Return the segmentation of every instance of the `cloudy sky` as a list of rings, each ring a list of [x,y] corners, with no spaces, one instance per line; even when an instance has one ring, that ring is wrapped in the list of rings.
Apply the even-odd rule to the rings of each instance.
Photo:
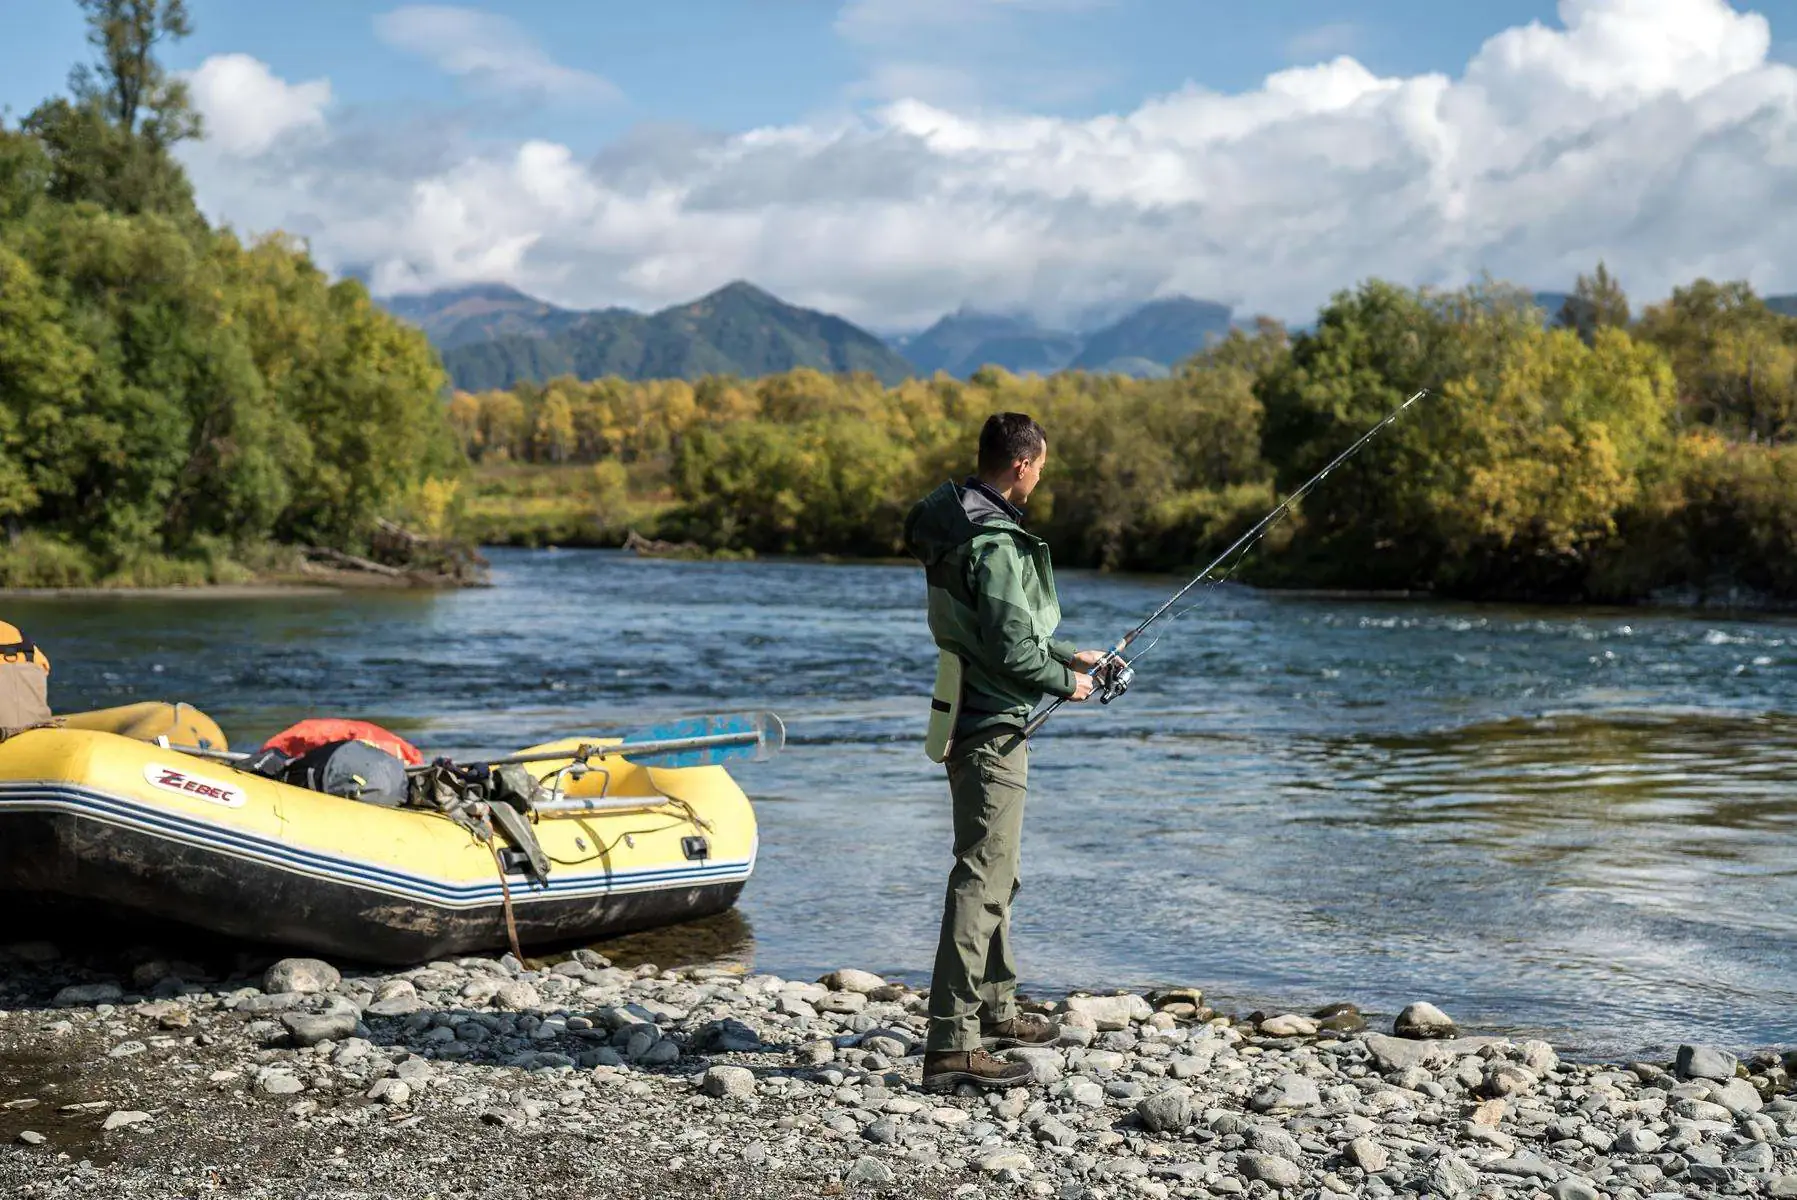
[[[189,0],[198,33],[165,56],[190,78],[210,136],[184,152],[207,213],[248,233],[280,228],[304,237],[327,267],[368,271],[382,293],[499,279],[566,306],[660,308],[739,278],[887,332],[919,327],[963,304],[1066,321],[1125,302],[1182,292],[1302,321],[1334,290],[1370,276],[1451,286],[1488,272],[1539,288],[1563,287],[1602,256],[1641,302],[1697,275],[1749,279],[1766,292],[1797,290],[1797,0],[1258,0],[1253,6],[1192,0],[498,0],[485,6]],[[0,0],[0,102],[17,116],[62,87],[67,66],[85,55],[79,14],[70,0]]]

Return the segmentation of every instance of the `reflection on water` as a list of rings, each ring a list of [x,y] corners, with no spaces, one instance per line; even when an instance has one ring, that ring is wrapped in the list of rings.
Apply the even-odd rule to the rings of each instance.
[[[740,910],[734,909],[709,918],[655,930],[649,930],[592,944],[591,948],[607,957],[619,968],[632,969],[648,964],[665,968],[700,963],[751,973],[755,970],[755,939],[750,922]]]
[[[1636,610],[1564,610],[1291,598],[1227,587],[1167,630],[1117,705],[1064,710],[1035,745],[1017,938],[1029,988],[1200,983],[1225,1006],[1310,1005],[1346,998],[1385,1012],[1427,996],[1472,1025],[1544,1034],[1594,1052],[1621,1054],[1695,1037],[1745,1046],[1785,1040],[1797,971],[1786,915],[1797,906],[1787,841],[1797,774],[1797,621]],[[245,745],[306,714],[365,715],[440,753],[500,752],[570,732],[612,730],[695,712],[773,707],[789,722],[788,751],[738,776],[758,802],[763,856],[734,921],[600,949],[622,963],[714,954],[794,977],[852,964],[922,983],[931,960],[951,837],[942,773],[920,754],[922,715],[933,667],[917,571],[856,565],[655,562],[602,553],[495,552],[496,589],[443,595],[295,597],[279,601],[8,601],[4,610],[56,656],[53,701],[64,710],[159,698],[195,701]],[[1070,572],[1061,580],[1068,635],[1105,644],[1165,596],[1167,581]]]

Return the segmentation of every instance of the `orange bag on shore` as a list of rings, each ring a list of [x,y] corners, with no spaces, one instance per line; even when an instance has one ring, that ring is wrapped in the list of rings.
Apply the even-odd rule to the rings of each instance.
[[[422,753],[403,738],[373,723],[357,720],[329,718],[315,718],[302,721],[277,734],[265,743],[263,749],[273,749],[291,758],[297,758],[311,750],[330,743],[348,740],[365,741],[411,765],[423,764]]]

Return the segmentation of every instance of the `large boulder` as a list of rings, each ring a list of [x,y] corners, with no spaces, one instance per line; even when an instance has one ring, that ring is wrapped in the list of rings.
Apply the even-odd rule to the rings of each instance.
[[[1762,1097],[1746,1079],[1735,1078],[1711,1087],[1709,1100],[1723,1107],[1738,1118],[1760,1111],[1764,1105]]]
[[[1367,1033],[1364,1042],[1382,1073],[1388,1073],[1416,1067],[1434,1069],[1449,1065],[1461,1057],[1474,1054],[1499,1039],[1484,1037],[1473,1037],[1443,1040],[1421,1041]]]
[[[757,1032],[743,1021],[733,1018],[723,1018],[709,1023],[700,1029],[693,1039],[696,1050],[720,1053],[743,1053],[760,1051],[764,1048],[762,1040]],[[833,1051],[834,1046],[826,1042],[827,1046]]]
[[[1416,1039],[1444,1039],[1456,1037],[1459,1028],[1450,1016],[1429,1002],[1416,1002],[1403,1009],[1394,1022],[1394,1032],[1400,1037]]]
[[[999,1056],[1007,1060],[1025,1062],[1031,1067],[1033,1084],[1043,1086],[1053,1085],[1062,1077],[1065,1067],[1065,1056],[1059,1051],[1051,1047],[1018,1047],[1000,1052]]]
[[[1533,1091],[1539,1085],[1539,1078],[1526,1067],[1510,1063],[1496,1063],[1487,1068],[1482,1085],[1484,1095],[1495,1098],[1525,1095]]]
[[[390,979],[377,986],[373,1001],[367,1007],[366,1012],[374,1016],[401,1017],[419,1011],[424,1007],[413,983],[405,979]]]
[[[1738,1059],[1732,1054],[1714,1047],[1685,1044],[1678,1048],[1674,1066],[1675,1075],[1683,1079],[1701,1079],[1725,1081],[1735,1078]]]
[[[842,968],[827,975],[820,981],[823,986],[832,992],[848,992],[867,995],[886,986],[886,981],[880,977],[868,972],[850,968]]]
[[[341,973],[332,965],[321,960],[309,958],[288,958],[276,962],[264,975],[262,990],[266,993],[319,993],[333,991],[341,984]]]
[[[289,1012],[282,1014],[281,1021],[296,1045],[310,1047],[325,1041],[339,1041],[354,1035],[357,1025],[355,1012],[333,1011],[324,1013]]]
[[[500,983],[487,1002],[493,1007],[502,1010],[524,1012],[541,1008],[543,1003],[539,992],[531,983],[521,980],[511,980]]]
[[[724,1065],[715,1065],[707,1069],[702,1079],[701,1088],[705,1095],[722,1099],[748,1100],[756,1095],[757,1081],[752,1071],[742,1067]]]
[[[1241,1175],[1252,1181],[1256,1180],[1264,1182],[1276,1189],[1289,1190],[1298,1188],[1302,1181],[1302,1172],[1298,1164],[1280,1156],[1269,1154],[1243,1154],[1237,1157],[1237,1169]]]
[[[1146,1021],[1153,1016],[1153,1009],[1144,997],[1131,994],[1105,996],[1073,995],[1064,1002],[1064,1010],[1069,1013],[1082,1014],[1090,1018],[1099,1032],[1126,1030],[1132,1022]]]
[[[1280,1014],[1261,1021],[1257,1030],[1264,1035],[1277,1038],[1308,1037],[1314,1036],[1319,1029],[1315,1020],[1295,1014]]]
[[[59,990],[52,999],[52,1005],[56,1008],[116,1003],[122,999],[122,988],[115,982],[103,982],[67,986]]]
[[[1172,1087],[1145,1098],[1138,1103],[1137,1114],[1143,1125],[1153,1133],[1181,1133],[1192,1124],[1196,1117],[1192,1091],[1185,1087]]]

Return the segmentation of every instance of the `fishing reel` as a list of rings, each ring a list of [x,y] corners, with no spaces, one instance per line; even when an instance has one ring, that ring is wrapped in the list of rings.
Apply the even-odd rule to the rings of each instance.
[[[1106,705],[1126,692],[1133,681],[1135,673],[1132,665],[1120,657],[1113,657],[1102,663],[1094,674],[1094,693],[1102,704]]]

